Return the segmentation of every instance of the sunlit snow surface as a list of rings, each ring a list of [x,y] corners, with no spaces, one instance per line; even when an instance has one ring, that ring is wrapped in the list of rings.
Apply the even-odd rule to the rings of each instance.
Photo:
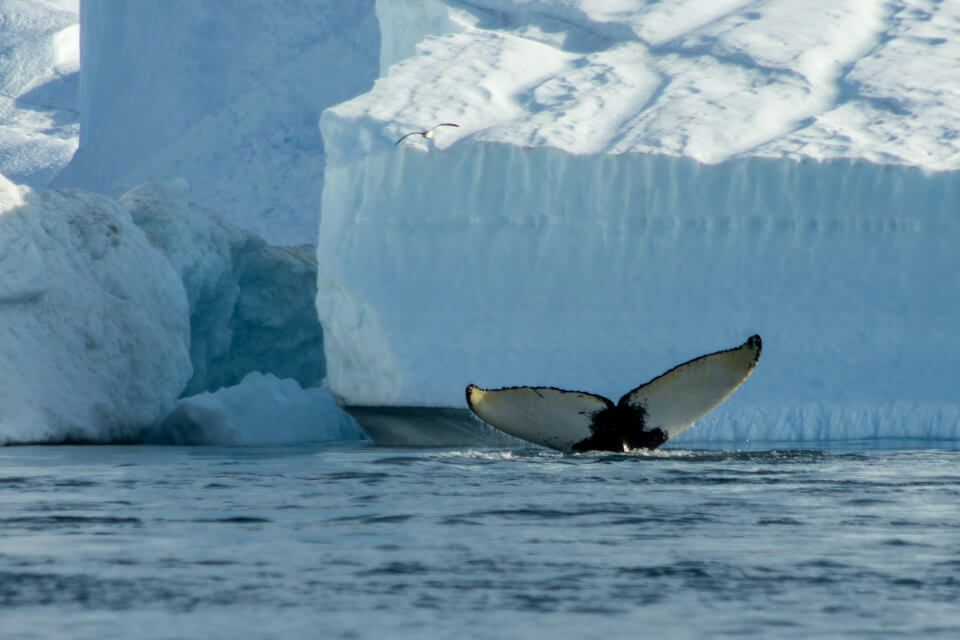
[[[79,120],[77,109],[79,82],[79,30],[77,22],[78,0],[0,0],[0,173],[15,182],[37,188],[45,186],[69,161],[77,147]]]
[[[952,364],[960,355],[955,323],[960,316],[958,203],[960,199],[960,122],[958,8],[945,3],[773,2],[600,3],[535,1],[453,3],[439,34],[416,43],[416,55],[393,64],[370,92],[326,111],[321,121],[328,157],[318,248],[318,311],[324,323],[330,386],[353,404],[463,406],[463,385],[552,385],[602,393],[614,398],[687,359],[739,344],[754,332],[764,337],[764,352],[754,376],[729,400],[688,434],[718,440],[957,436],[960,422]],[[450,121],[429,140],[416,135],[395,146],[400,134]]]
[[[955,89],[960,83],[960,7],[951,3],[922,1],[885,3],[870,0],[754,1],[683,0],[666,3],[571,0],[473,0],[451,3],[451,23],[430,22],[441,34],[416,44],[417,55],[392,66],[369,94],[331,110],[346,118],[364,118],[372,150],[393,141],[395,133],[445,120],[461,123],[461,129],[437,137],[439,149],[466,140],[553,147],[572,153],[667,153],[713,164],[738,155],[824,159],[844,157],[938,169],[960,168],[960,96]],[[393,32],[399,10],[379,7],[382,28],[392,42],[413,31]]]

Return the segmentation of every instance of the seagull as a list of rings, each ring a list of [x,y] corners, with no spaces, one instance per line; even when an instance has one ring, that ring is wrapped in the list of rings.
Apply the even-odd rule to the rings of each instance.
[[[458,124],[450,123],[440,123],[429,129],[407,133],[395,142],[395,146],[405,139],[410,136],[419,134],[428,140],[433,137],[433,132],[439,127],[445,126],[458,127],[460,126]]]

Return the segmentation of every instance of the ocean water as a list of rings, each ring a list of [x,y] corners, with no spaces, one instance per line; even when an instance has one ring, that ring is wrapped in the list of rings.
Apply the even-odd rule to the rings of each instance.
[[[874,444],[870,446],[756,446],[751,450],[665,449],[645,455],[563,455],[539,449],[396,449],[354,445],[267,449],[124,446],[0,447],[0,637],[5,638],[567,638],[810,638],[960,637],[960,454],[956,443]]]

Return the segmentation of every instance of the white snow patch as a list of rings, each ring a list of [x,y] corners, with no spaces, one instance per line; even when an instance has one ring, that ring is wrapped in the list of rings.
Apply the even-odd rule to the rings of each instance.
[[[78,119],[77,111],[79,56],[79,31],[76,8],[67,3],[30,0],[0,0],[0,172],[16,182],[37,188],[45,186],[69,161],[78,144]]]

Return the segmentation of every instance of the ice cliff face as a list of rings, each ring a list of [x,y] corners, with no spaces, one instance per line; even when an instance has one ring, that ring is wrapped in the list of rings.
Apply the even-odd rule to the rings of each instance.
[[[960,418],[950,366],[960,355],[954,324],[960,308],[957,208],[960,201],[960,157],[957,85],[956,7],[830,1],[818,9],[789,3],[701,5],[694,2],[623,7],[570,0],[490,1],[452,4],[448,14],[455,29],[422,39],[414,56],[394,64],[371,92],[326,111],[320,121],[328,156],[318,248],[318,311],[325,326],[330,385],[355,404],[427,404],[463,406],[463,385],[545,384],[604,393],[615,397],[686,359],[737,344],[756,331],[764,337],[764,354],[756,373],[732,401],[683,437],[798,439],[893,436],[958,437]],[[439,122],[459,123],[427,140],[417,136],[395,147],[398,136]],[[390,25],[381,14],[384,43],[398,40]]]
[[[258,234],[272,244],[296,245],[315,241],[318,204],[323,185],[324,145],[316,124],[321,110],[368,89],[377,74],[378,33],[371,0],[359,0],[343,3],[320,3],[307,0],[223,3],[210,0],[176,0],[154,3],[125,0],[85,0],[82,5],[81,138],[78,153],[54,183],[55,187],[77,187],[116,196],[141,183],[186,179],[192,186],[191,197],[201,205],[221,213],[230,222]]]

